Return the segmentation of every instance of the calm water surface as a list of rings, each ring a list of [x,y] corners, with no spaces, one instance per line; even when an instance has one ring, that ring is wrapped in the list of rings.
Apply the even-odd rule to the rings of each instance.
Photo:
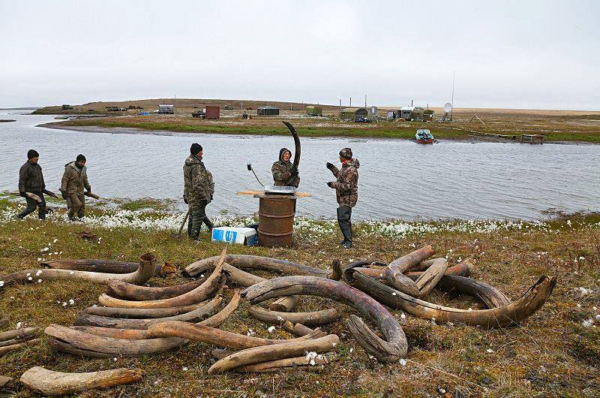
[[[589,145],[545,145],[446,142],[425,146],[402,140],[314,139],[303,138],[300,171],[302,191],[312,193],[314,197],[299,200],[297,210],[300,215],[315,217],[335,218],[335,193],[325,185],[334,178],[324,165],[328,161],[338,164],[337,153],[343,147],[351,147],[360,162],[359,201],[353,216],[359,219],[417,218],[434,219],[448,218],[539,219],[543,210],[556,209],[565,211],[600,210],[600,147]],[[247,162],[251,162],[264,184],[271,183],[270,166],[283,146],[293,149],[292,137],[175,134],[155,135],[74,132],[34,127],[39,124],[54,120],[52,116],[19,115],[14,111],[0,111],[0,118],[17,119],[14,123],[0,123],[0,190],[17,191],[19,169],[26,159],[26,151],[31,148],[38,150],[48,188],[57,192],[65,163],[73,160],[79,152],[85,154],[88,160],[88,176],[95,193],[108,198],[139,198],[146,197],[181,200],[183,189],[182,165],[194,141],[203,144],[205,165],[212,171],[216,186],[215,199],[208,209],[213,214],[226,209],[229,214],[249,215],[257,211],[258,204],[255,198],[235,196],[236,191],[261,188],[246,167]]]

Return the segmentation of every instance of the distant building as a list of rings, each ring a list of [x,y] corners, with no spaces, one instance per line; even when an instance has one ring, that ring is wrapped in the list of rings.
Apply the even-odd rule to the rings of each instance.
[[[429,109],[428,109],[424,111],[423,117],[423,121],[433,121],[434,111],[435,110]]]
[[[72,110],[73,108],[72,106],[67,104],[63,104],[62,106],[62,110]]]
[[[257,115],[279,115],[280,110],[279,109],[279,108],[271,106],[263,106],[265,107],[261,107],[257,108]]]
[[[415,108],[415,107],[410,106],[412,107],[403,107],[400,109],[400,113],[399,117],[408,121],[410,121],[412,118],[412,113]]]
[[[174,105],[159,104],[158,114],[174,114]]]
[[[306,114],[310,116],[322,116],[322,108],[317,106],[307,106],[306,110]]]
[[[417,107],[411,106],[409,107],[405,107],[401,108],[400,113],[400,117],[408,121],[423,121],[424,117],[425,109],[421,107]]]
[[[365,108],[359,108],[353,107],[351,108],[344,108],[340,113],[340,119],[345,120],[357,121],[355,120],[358,118],[368,118],[369,114],[369,111]]]
[[[206,106],[205,113],[206,120],[207,119],[219,119],[220,117],[220,107],[218,106]]]

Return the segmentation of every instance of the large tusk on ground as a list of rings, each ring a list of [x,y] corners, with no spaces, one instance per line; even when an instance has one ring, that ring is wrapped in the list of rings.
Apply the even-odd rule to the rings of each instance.
[[[415,284],[403,274],[422,261],[432,256],[435,252],[432,247],[433,246],[428,245],[399,258],[390,263],[385,270],[385,277],[390,284],[397,289],[413,296],[418,296],[419,292]]]
[[[199,303],[185,306],[177,307],[152,309],[136,308],[103,307],[88,307],[84,310],[85,314],[117,318],[131,318],[135,319],[154,318],[162,318],[187,313],[195,310],[207,304],[207,300]]]
[[[0,347],[0,357],[1,357],[6,354],[13,351],[16,351],[29,346],[34,345],[41,341],[40,339],[32,339],[3,347]]]
[[[389,307],[402,310],[420,318],[431,319],[442,322],[464,323],[468,325],[480,325],[487,328],[505,327],[518,324],[541,308],[551,293],[556,283],[556,278],[550,278],[546,276],[542,276],[521,298],[502,307],[483,310],[464,310],[441,306],[411,297],[388,286],[374,279],[357,272],[350,272],[345,275],[350,284],[362,290]]]
[[[226,275],[222,273],[224,257],[226,253],[226,249],[224,249],[220,259],[212,274],[199,286],[193,290],[173,298],[158,300],[136,301],[123,300],[114,298],[106,294],[102,294],[99,298],[99,302],[103,305],[109,307],[134,308],[165,308],[189,305],[203,301],[215,294],[224,283],[226,279]]]
[[[483,282],[462,276],[454,275],[444,275],[436,287],[437,288],[443,291],[450,292],[455,291],[459,293],[466,294],[479,299],[489,308],[501,307],[510,304],[511,300],[500,291],[494,287]]]
[[[151,326],[148,330],[150,336],[155,338],[164,337],[177,337],[186,339],[215,345],[221,347],[232,349],[243,349],[268,345],[273,345],[283,343],[289,341],[301,341],[309,339],[321,331],[318,330],[309,335],[290,340],[276,340],[253,337],[230,332],[219,329],[201,325],[195,325],[182,322],[166,322]]]
[[[61,259],[59,260],[50,260],[41,262],[40,265],[53,269],[61,269],[94,272],[107,273],[124,274],[134,272],[138,269],[140,263],[130,262],[125,262],[109,260],[81,259],[79,260]],[[158,271],[160,266],[156,266]]]
[[[295,370],[299,370],[320,371],[324,369],[323,365],[328,363],[326,357],[319,354],[313,358],[309,355],[264,362],[252,365],[243,366],[235,369],[236,372],[270,373],[291,368]]]
[[[142,380],[142,374],[141,370],[119,369],[85,373],[66,373],[51,371],[38,366],[30,369],[23,374],[20,381],[29,388],[41,394],[53,396],[64,395],[69,395],[97,388],[106,388],[118,385],[128,384]]]
[[[122,299],[143,301],[146,300],[155,300],[171,298],[181,295],[193,290],[204,282],[204,280],[200,279],[191,282],[179,285],[166,287],[155,287],[139,286],[119,281],[111,281],[108,285],[108,289],[107,294],[113,297]]]
[[[263,270],[292,275],[308,275],[326,277],[330,274],[330,271],[324,270],[295,263],[283,260],[251,255],[228,255],[224,261],[233,266],[244,270],[246,269]],[[196,276],[205,269],[214,265],[218,261],[218,257],[210,257],[193,263],[187,266],[183,272],[184,275],[191,276]]]
[[[431,290],[435,287],[444,275],[449,266],[448,262],[445,258],[441,258],[434,261],[432,265],[420,276],[418,278],[415,282],[419,290],[418,298],[422,298],[428,295]]]
[[[382,362],[395,362],[406,355],[408,346],[405,335],[399,323],[385,307],[368,295],[343,283],[324,278],[305,276],[294,276],[271,279],[252,286],[242,292],[242,296],[247,298],[251,304],[256,304],[274,297],[305,294],[329,298],[351,306],[357,310],[364,316],[378,326],[387,341],[383,340],[370,331],[364,323],[358,323],[352,319],[347,322],[349,326],[354,326],[353,334],[365,350]],[[361,337],[367,335],[377,339],[376,343],[367,344]]]
[[[339,340],[338,335],[330,335],[318,339],[288,342],[285,343],[247,349],[235,353],[218,361],[209,368],[208,374],[212,374],[221,373],[242,366],[288,358],[297,357],[305,354],[309,352],[323,353],[331,350],[338,344]]]
[[[29,327],[25,328],[16,330],[12,330],[0,333],[0,342],[5,341],[16,339],[26,340],[26,339],[34,337],[38,332],[38,327]]]
[[[108,327],[124,329],[146,329],[153,325],[163,322],[171,321],[196,322],[203,320],[219,306],[222,300],[222,297],[216,297],[205,305],[192,311],[182,314],[169,317],[144,319],[129,319],[115,318],[86,314],[81,314],[77,319],[75,324],[81,326],[89,326]]]
[[[313,332],[313,329],[299,323],[295,324],[289,321],[285,321],[282,325],[283,328],[287,331],[298,336],[303,336]],[[323,337],[327,333],[323,332],[324,334],[321,336],[318,337]]]
[[[336,321],[340,317],[336,309],[328,309],[319,311],[302,313],[298,312],[281,312],[271,311],[255,306],[254,306],[249,309],[249,313],[255,318],[264,322],[276,324],[281,324],[287,321],[294,323],[300,323],[307,326],[319,326]]]
[[[39,279],[44,280],[56,280],[60,279],[73,280],[86,280],[99,283],[107,283],[113,280],[117,280],[137,284],[144,284],[155,275],[155,271],[156,267],[155,263],[156,259],[153,254],[148,253],[141,256],[138,268],[135,272],[124,274],[116,274],[96,272],[64,270],[65,269],[32,269],[20,271],[0,278],[7,284],[33,282]]]

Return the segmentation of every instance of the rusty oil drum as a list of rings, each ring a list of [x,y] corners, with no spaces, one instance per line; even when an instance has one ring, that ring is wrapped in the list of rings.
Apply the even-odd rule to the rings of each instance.
[[[269,247],[291,247],[293,239],[293,227],[295,212],[295,198],[278,197],[261,197],[259,203],[259,226],[258,231],[259,245]]]

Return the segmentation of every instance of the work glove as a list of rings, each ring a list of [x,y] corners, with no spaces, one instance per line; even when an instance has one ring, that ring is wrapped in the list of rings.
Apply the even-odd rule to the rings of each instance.
[[[68,197],[67,193],[65,191],[61,190],[60,191],[63,199],[66,200]]]
[[[24,198],[28,197],[27,196],[25,192],[20,192],[20,196]]]
[[[333,182],[327,182],[327,186],[331,188],[333,188]]]
[[[291,176],[294,177],[298,176],[298,169],[293,167],[292,166],[291,172]]]
[[[54,193],[50,191],[46,190],[44,190],[43,193],[45,193],[50,196],[54,198],[58,198],[58,196]]]
[[[213,201],[213,194],[210,195],[210,200]]]
[[[187,204],[188,204],[188,202],[187,198],[184,197],[183,200],[184,198],[184,203]]]
[[[331,170],[335,167],[334,166],[332,163],[328,162],[327,161],[326,166],[329,170]]]

